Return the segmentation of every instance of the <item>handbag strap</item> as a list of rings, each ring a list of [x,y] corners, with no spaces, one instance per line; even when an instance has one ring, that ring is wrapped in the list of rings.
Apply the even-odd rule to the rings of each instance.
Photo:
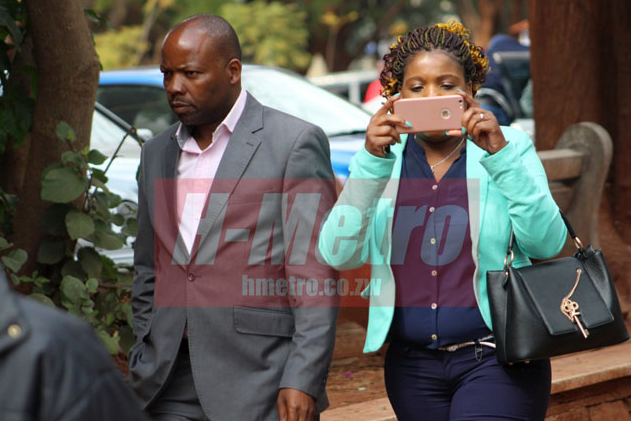
[[[560,209],[559,211],[561,216],[567,228],[568,232],[579,252],[584,251],[584,247],[581,241],[576,234],[574,230],[566,216]],[[515,239],[514,231],[511,226],[511,230],[509,238],[507,253],[504,262],[504,266],[507,267],[511,265],[514,259],[513,247]],[[510,255],[510,262],[508,259]]]

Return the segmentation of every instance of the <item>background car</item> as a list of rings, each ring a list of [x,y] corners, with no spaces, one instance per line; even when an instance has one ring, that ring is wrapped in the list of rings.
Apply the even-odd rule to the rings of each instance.
[[[379,77],[379,72],[375,69],[371,70],[347,71],[330,73],[325,75],[312,77],[308,78],[313,84],[345,98],[355,105],[362,106],[366,91],[370,84]]]

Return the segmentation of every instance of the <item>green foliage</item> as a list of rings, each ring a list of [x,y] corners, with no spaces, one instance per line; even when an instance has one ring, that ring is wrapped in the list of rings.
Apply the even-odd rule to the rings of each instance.
[[[223,5],[233,3],[231,0],[179,0],[170,7],[162,10],[168,17],[168,27],[171,27],[177,23],[193,15],[201,13],[217,14],[221,14],[221,8]]]
[[[16,148],[21,145],[30,129],[32,121],[32,112],[34,108],[34,100],[25,93],[26,88],[34,86],[34,69],[27,66],[18,67],[12,66],[12,61],[16,54],[20,53],[26,32],[26,12],[24,2],[13,0],[0,0],[0,158],[11,141]],[[4,266],[14,271],[18,271],[27,259],[25,251],[8,242],[4,237],[11,232],[13,212],[18,202],[17,196],[7,193],[0,187],[0,259]],[[21,79],[30,86],[24,86],[20,83],[13,81]]]
[[[97,150],[76,150],[76,135],[71,126],[61,121],[55,131],[58,138],[69,147],[58,162],[45,169],[42,175],[41,198],[53,202],[45,211],[40,223],[47,236],[41,243],[37,255],[29,257],[40,263],[41,273],[36,271],[29,275],[18,273],[28,258],[27,253],[5,239],[12,233],[12,220],[19,198],[0,189],[0,259],[14,285],[27,284],[31,292],[30,297],[51,306],[62,307],[90,322],[111,354],[126,354],[133,341],[130,296],[132,276],[129,268],[116,266],[112,260],[100,254],[94,246],[111,249],[122,247],[129,235],[135,235],[137,225],[133,206],[125,206],[125,218],[116,211],[122,200],[106,188],[107,177],[105,172],[91,167],[105,163],[107,157]],[[13,58],[22,52],[22,43],[27,33],[25,2],[21,0],[0,0],[0,158],[10,141],[13,147],[19,147],[30,130],[36,94],[35,69],[29,66],[15,67]],[[111,39],[104,38],[103,43],[109,44],[118,55],[122,51],[133,57],[136,46],[125,47],[125,37],[139,33],[139,28],[120,31]],[[96,0],[96,11],[86,10],[86,18],[94,23],[103,24],[104,20],[98,13],[111,0]],[[141,4],[145,0],[126,0],[131,3]]]
[[[13,249],[1,258],[2,264],[10,270],[16,271],[26,262],[27,258],[27,254],[24,250],[20,249]]]
[[[256,0],[250,3],[240,4],[225,4],[221,9],[221,15],[232,24],[240,39],[243,52],[243,61],[281,67],[297,70],[304,69],[309,65],[310,57],[308,50],[308,41],[309,35],[306,25],[306,13],[298,8],[295,4],[287,4],[276,1],[268,2],[261,0]]]
[[[101,64],[104,70],[130,67],[139,65],[143,55],[149,46],[148,43],[142,40],[142,35],[143,29],[141,25],[135,26],[128,26],[116,29],[111,29],[105,32],[99,34],[95,34],[95,47],[100,59]]]
[[[26,251],[16,248],[0,235],[0,253],[2,262],[10,274],[14,284],[28,283],[32,286],[31,297],[44,303],[62,307],[91,323],[109,352],[113,354],[126,353],[133,342],[131,319],[130,293],[132,276],[128,268],[119,268],[108,258],[99,254],[96,248],[109,249],[121,248],[125,244],[128,235],[135,235],[136,223],[133,203],[125,207],[125,217],[116,211],[122,199],[109,191],[105,185],[107,181],[106,173],[91,166],[104,164],[107,157],[98,151],[87,148],[77,151],[74,147],[76,137],[74,131],[68,124],[60,122],[55,133],[60,140],[71,148],[62,154],[61,161],[46,168],[42,175],[41,195],[43,199],[53,202],[42,215],[41,224],[47,236],[41,243],[36,257],[46,274],[35,272],[30,276],[16,274],[27,259]],[[77,199],[83,196],[84,200],[77,206]],[[116,232],[112,226],[120,227]]]
[[[43,171],[42,183],[41,198],[56,203],[65,203],[70,202],[78,198],[85,191],[85,182],[79,173],[73,168],[62,166],[49,167]]]
[[[25,94],[25,87],[18,83],[13,83],[13,79],[21,76],[27,79],[34,75],[33,69],[27,66],[12,68],[12,60],[15,55],[20,52],[25,35],[26,13],[24,3],[13,0],[0,0],[0,144],[0,156],[11,139],[17,147],[22,143],[31,126],[32,120],[32,112],[34,108],[34,100]],[[0,202],[0,207],[4,206]]]

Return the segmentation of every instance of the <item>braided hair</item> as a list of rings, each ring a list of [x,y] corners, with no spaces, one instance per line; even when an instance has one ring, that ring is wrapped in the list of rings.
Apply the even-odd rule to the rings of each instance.
[[[390,45],[390,52],[384,56],[384,67],[380,75],[380,81],[383,87],[381,92],[384,97],[388,98],[398,93],[401,89],[405,67],[414,55],[423,51],[442,50],[454,57],[464,67],[465,81],[471,82],[474,97],[484,81],[489,70],[488,61],[482,48],[475,45],[470,41],[470,35],[467,29],[460,23],[454,20],[450,20],[445,23],[439,23],[430,27],[422,27],[412,30],[405,36],[399,36],[396,43]]]

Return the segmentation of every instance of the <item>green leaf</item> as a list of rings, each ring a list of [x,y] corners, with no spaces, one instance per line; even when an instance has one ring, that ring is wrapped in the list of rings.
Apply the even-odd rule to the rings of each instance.
[[[128,218],[126,221],[125,228],[124,226],[123,231],[127,236],[137,237],[138,227],[137,219],[135,218]]]
[[[68,213],[65,218],[66,227],[68,231],[68,233],[72,239],[85,238],[92,234],[94,232],[95,228],[94,222],[90,216],[84,213],[73,210]]]
[[[11,272],[10,277],[12,281],[14,286],[16,286],[20,285],[21,281],[20,277],[12,273]]]
[[[87,273],[90,278],[94,278],[100,276],[103,268],[103,263],[99,254],[94,248],[90,247],[82,247],[78,253],[78,259],[80,263],[83,270]]]
[[[73,164],[78,168],[84,169],[86,163],[83,156],[79,152],[69,151],[62,152],[61,161],[64,165]]]
[[[119,330],[119,334],[120,338],[119,344],[124,354],[128,354],[130,348],[135,343],[135,339],[133,335],[133,331],[131,327],[127,326],[122,326]]]
[[[110,335],[102,329],[97,329],[97,334],[98,336],[104,344],[106,349],[110,355],[116,355],[119,351],[119,342],[120,338]]]
[[[118,195],[114,193],[109,193],[108,196],[108,206],[109,208],[113,208],[117,207],[121,204],[122,200],[121,196]]]
[[[101,277],[106,278],[112,280],[116,280],[118,277],[118,271],[114,262],[108,257],[104,255],[100,255],[100,259],[102,263],[102,268]]]
[[[66,203],[71,202],[79,197],[85,191],[86,183],[84,179],[74,170],[68,167],[56,168],[51,169],[44,174],[42,178],[41,199],[51,201],[57,203]]]
[[[93,179],[93,180],[96,179],[100,180],[104,183],[107,183],[108,179],[104,172],[101,170],[95,168],[91,168]]]
[[[56,307],[53,301],[48,297],[42,294],[38,293],[33,293],[28,296],[44,304],[48,305],[52,307]]]
[[[79,262],[72,260],[67,260],[64,264],[62,268],[61,273],[62,277],[67,276],[71,276],[81,280],[87,279],[86,273],[83,270]]]
[[[62,294],[62,298],[71,304],[75,305],[79,305],[89,298],[87,289],[84,283],[80,280],[74,277],[70,276],[65,276],[62,280],[60,286],[60,290]],[[71,308],[68,305],[67,308]]]
[[[37,263],[47,264],[51,265],[59,262],[65,257],[66,253],[66,246],[65,242],[61,239],[57,238],[47,238],[42,241],[38,250],[37,259]]]
[[[48,278],[41,276],[35,276],[33,280],[34,284],[38,287],[42,287],[45,285],[50,283],[50,281]]]
[[[100,24],[100,16],[92,9],[84,9],[84,11],[86,18],[90,21],[94,23]]]
[[[13,244],[8,242],[4,237],[0,237],[0,251],[2,251],[11,247]]]
[[[91,184],[96,187],[100,189],[105,192],[109,192],[109,189],[107,188],[105,183],[99,179],[93,177],[91,181]]]
[[[23,37],[21,31],[17,25],[15,20],[4,8],[0,8],[0,25],[6,28],[10,34],[15,43],[19,47],[22,43]]]
[[[117,226],[121,227],[124,225],[125,221],[125,220],[124,216],[119,213],[117,213],[112,216],[112,223]]]
[[[27,259],[27,253],[22,249],[17,249],[10,251],[6,256],[2,256],[1,260],[5,267],[14,272],[18,272]]]
[[[124,244],[123,240],[117,235],[109,229],[106,224],[101,221],[96,221],[95,231],[92,237],[95,246],[108,250],[114,250],[122,248]]]
[[[132,304],[128,302],[126,303],[121,304],[121,310],[125,316],[125,318],[130,327],[132,326],[133,315],[131,305]]]
[[[86,281],[86,287],[89,293],[94,293],[97,291],[99,284],[98,280],[95,278],[91,278]]]
[[[61,140],[69,140],[72,144],[76,139],[76,135],[73,129],[69,124],[64,121],[60,121],[56,128],[56,133],[57,137]]]
[[[108,158],[107,156],[103,154],[99,151],[95,149],[89,151],[88,156],[88,162],[91,164],[96,165],[100,165],[105,162]]]
[[[81,311],[85,316],[89,316],[89,319],[92,319],[96,314],[96,313],[92,307],[88,306],[83,306],[81,307]]]
[[[69,204],[62,204],[56,203],[47,207],[42,216],[41,225],[48,234],[56,236],[66,235],[67,231],[65,222],[66,214],[75,208]]]

